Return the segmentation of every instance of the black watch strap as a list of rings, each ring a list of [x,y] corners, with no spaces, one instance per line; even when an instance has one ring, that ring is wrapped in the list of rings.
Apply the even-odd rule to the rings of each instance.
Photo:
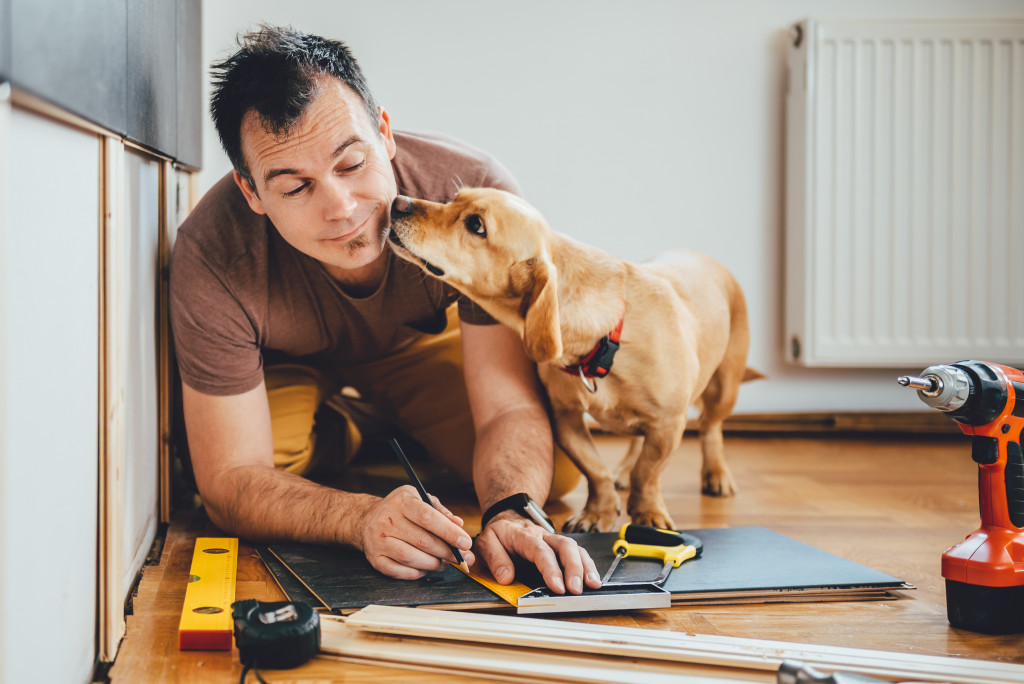
[[[520,515],[534,522],[551,533],[557,532],[549,516],[538,506],[527,493],[518,493],[501,500],[490,506],[484,513],[481,519],[481,531],[497,515],[507,510],[514,510]]]

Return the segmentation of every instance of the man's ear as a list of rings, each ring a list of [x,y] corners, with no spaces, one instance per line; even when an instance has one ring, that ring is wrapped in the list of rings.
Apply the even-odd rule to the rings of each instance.
[[[528,356],[537,363],[549,362],[562,356],[562,346],[557,296],[558,284],[557,271],[553,263],[545,259],[537,259],[533,271],[533,287],[525,301],[523,342]]]
[[[250,207],[256,214],[267,214],[260,199],[247,180],[236,170],[233,173],[233,177],[236,184],[239,187]]]
[[[389,112],[382,106],[378,106],[379,114],[378,121],[379,129],[387,151],[389,159],[393,159],[397,151],[397,147],[391,126]]]

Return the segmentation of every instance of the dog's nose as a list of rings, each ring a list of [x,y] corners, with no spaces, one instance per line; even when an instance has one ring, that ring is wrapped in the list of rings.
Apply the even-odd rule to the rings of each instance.
[[[393,202],[391,210],[391,216],[394,218],[398,218],[412,214],[415,206],[414,200],[406,196],[398,195]]]

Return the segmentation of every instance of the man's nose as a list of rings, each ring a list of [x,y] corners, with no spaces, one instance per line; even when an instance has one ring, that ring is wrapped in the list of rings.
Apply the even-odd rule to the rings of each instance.
[[[400,195],[397,195],[392,205],[391,212],[392,218],[399,218],[410,215],[414,212],[415,206],[415,201],[408,197]]]
[[[330,220],[344,220],[350,218],[355,212],[358,205],[355,195],[344,181],[337,179],[328,184],[327,203],[325,207],[325,219]]]

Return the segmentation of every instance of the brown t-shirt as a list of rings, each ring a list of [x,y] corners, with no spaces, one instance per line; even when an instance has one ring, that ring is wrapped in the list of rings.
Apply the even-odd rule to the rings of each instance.
[[[362,299],[345,294],[318,261],[289,246],[266,216],[252,212],[229,173],[209,190],[178,231],[171,262],[170,293],[172,327],[178,363],[183,382],[202,393],[232,396],[255,388],[263,378],[263,365],[293,360],[329,371],[387,356],[412,343],[417,337],[444,330],[446,306],[459,299],[460,320],[481,324],[494,323],[493,319],[450,287],[388,251],[389,259],[385,279],[374,293]],[[522,194],[512,175],[490,156],[451,137],[395,131],[397,152],[392,162],[399,194],[439,202],[450,202],[460,187],[494,187]]]

